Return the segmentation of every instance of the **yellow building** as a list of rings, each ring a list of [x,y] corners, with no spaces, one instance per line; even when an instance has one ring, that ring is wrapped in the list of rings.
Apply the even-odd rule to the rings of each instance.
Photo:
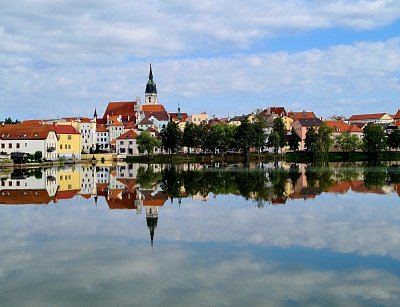
[[[208,114],[205,112],[203,112],[199,114],[193,114],[189,116],[189,122],[194,124],[199,125],[202,123],[208,123]]]
[[[58,192],[72,191],[76,191],[79,192],[81,188],[81,172],[78,170],[76,170],[73,168],[69,169],[62,169],[58,171]]]
[[[60,158],[73,159],[80,159],[81,155],[81,135],[73,126],[67,125],[57,125],[55,127],[58,138],[58,155]]]

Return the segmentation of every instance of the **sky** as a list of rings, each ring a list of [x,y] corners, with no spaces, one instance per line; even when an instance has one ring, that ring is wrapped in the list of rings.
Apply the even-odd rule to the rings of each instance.
[[[144,96],[150,61],[157,86],[159,99],[169,112],[176,112],[179,103],[182,112],[193,113],[205,112],[221,117],[245,114],[270,106],[282,106],[291,111],[313,110],[318,116],[346,115],[383,112],[394,114],[400,106],[400,0],[347,1],[309,0],[288,1],[238,0],[172,0],[166,1],[150,0],[122,1],[100,0],[34,0],[1,0],[0,8],[0,119],[8,117],[15,119],[54,118],[72,116],[92,116],[95,108],[101,117],[109,101],[131,101]]]

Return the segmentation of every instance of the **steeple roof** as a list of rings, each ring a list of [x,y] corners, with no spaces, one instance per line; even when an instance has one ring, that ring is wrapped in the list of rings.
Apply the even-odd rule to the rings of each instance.
[[[146,89],[145,93],[148,94],[157,94],[156,84],[153,79],[153,76],[151,63],[150,62],[149,79],[146,85]]]

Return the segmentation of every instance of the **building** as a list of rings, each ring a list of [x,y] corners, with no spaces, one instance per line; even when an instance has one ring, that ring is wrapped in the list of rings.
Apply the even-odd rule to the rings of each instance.
[[[103,150],[101,151],[105,151],[109,150],[110,146],[110,141],[109,132],[105,125],[101,124],[97,124],[96,129],[96,149]]]
[[[376,113],[372,114],[363,114],[353,115],[347,120],[349,124],[367,124],[371,123],[376,124],[382,124],[389,123],[393,122],[393,119],[389,114],[385,113]]]
[[[51,160],[56,160],[58,157],[57,147],[58,141],[56,132],[54,126],[46,125],[15,124],[14,124],[0,125],[0,152],[8,154],[15,152],[19,152],[31,154],[35,154],[35,152],[41,152],[44,159]]]
[[[122,155],[138,155],[139,153],[136,142],[136,139],[138,135],[132,130],[130,130],[117,138],[116,141],[116,150],[117,154]]]
[[[332,128],[333,130],[332,134],[334,137],[340,135],[344,133],[347,133],[359,136],[360,137],[364,136],[363,135],[363,130],[359,127],[355,125],[351,125],[339,120],[327,120],[323,122],[327,125],[327,126]]]
[[[296,119],[293,123],[293,127],[296,133],[300,136],[301,140],[300,146],[299,150],[303,150],[305,149],[304,145],[307,131],[312,128],[317,129],[324,123],[319,119],[317,118],[309,118],[307,119],[303,118],[299,118],[301,119]]]
[[[188,117],[188,122],[191,123],[198,125],[200,125],[202,123],[208,123],[209,116],[208,115],[206,112],[204,112],[197,114],[193,114]]]
[[[55,129],[58,136],[58,157],[70,159],[80,159],[81,155],[81,138],[80,134],[73,126],[65,125],[55,125]]]

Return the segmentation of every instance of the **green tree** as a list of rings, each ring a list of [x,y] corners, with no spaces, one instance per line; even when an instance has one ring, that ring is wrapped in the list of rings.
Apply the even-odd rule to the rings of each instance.
[[[279,117],[278,117],[273,120],[273,131],[277,133],[279,136],[279,140],[280,138],[279,144],[280,148],[282,148],[286,145],[286,141],[285,136],[286,136],[285,131],[285,127],[283,122],[281,118]]]
[[[43,155],[42,156],[42,151],[36,151],[34,154],[34,158],[37,162],[38,161],[41,159],[42,159]]]
[[[297,151],[299,148],[299,143],[301,140],[300,136],[295,132],[294,128],[292,128],[291,133],[289,136],[288,141],[289,148],[294,151]]]
[[[190,154],[192,148],[197,148],[201,146],[201,137],[202,131],[200,126],[193,123],[187,123],[185,127],[183,134],[182,144],[188,148]]]
[[[162,147],[170,153],[173,154],[182,146],[182,133],[177,123],[173,122],[170,122],[161,130],[160,134],[162,142]]]
[[[382,127],[378,125],[368,124],[368,125],[364,127],[364,135],[363,140],[364,150],[369,153],[376,155],[385,149],[387,146],[385,135],[384,131]]]
[[[312,145],[316,142],[318,137],[317,133],[314,128],[315,127],[311,127],[307,130],[305,140],[305,148],[310,151],[312,150]]]
[[[342,133],[335,138],[335,141],[338,147],[344,152],[354,152],[361,148],[362,144],[362,142],[360,138],[356,135],[348,133]]]
[[[148,132],[147,131],[143,131],[137,136],[136,141],[138,148],[139,153],[142,154],[147,153],[148,156],[152,155],[155,147],[161,147],[161,141],[153,136]]]
[[[388,135],[387,139],[387,143],[390,148],[394,149],[398,149],[400,146],[400,129],[397,129]]]
[[[274,152],[274,153],[278,153],[280,146],[280,141],[281,139],[278,133],[279,132],[274,131],[273,130],[269,136],[267,144],[268,147],[273,148]]]
[[[256,135],[254,131],[254,125],[250,124],[246,119],[241,122],[241,125],[237,128],[235,136],[235,142],[236,148],[241,149],[244,154],[248,155],[250,149],[256,142],[255,137],[256,139]]]

